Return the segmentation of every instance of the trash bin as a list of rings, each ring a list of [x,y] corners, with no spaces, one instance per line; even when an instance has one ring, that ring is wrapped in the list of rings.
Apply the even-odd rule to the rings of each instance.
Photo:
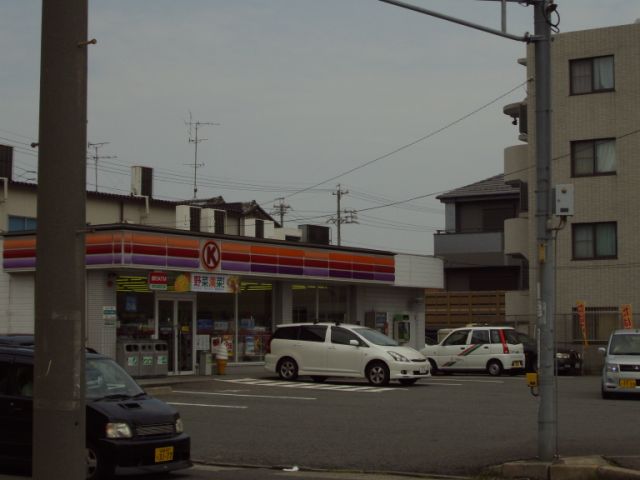
[[[154,346],[154,341],[150,340],[140,341],[139,347],[140,351],[140,363],[139,376],[144,377],[148,377],[156,375],[155,370],[155,358],[156,358]]]
[[[140,353],[139,342],[132,340],[128,341],[126,340],[122,340],[117,343],[116,360],[119,365],[124,368],[128,374],[134,377],[139,376],[140,372]]]
[[[207,351],[198,351],[198,374],[202,376],[203,375],[208,375],[206,376],[212,375],[212,354]]]
[[[164,376],[168,375],[168,346],[166,342],[161,340],[153,340],[154,356],[154,376]]]

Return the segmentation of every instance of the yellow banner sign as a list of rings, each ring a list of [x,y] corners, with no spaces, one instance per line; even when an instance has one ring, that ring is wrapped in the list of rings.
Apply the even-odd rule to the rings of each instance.
[[[578,300],[576,303],[576,307],[578,315],[579,323],[584,343],[584,345],[588,345],[587,335],[586,318],[586,307],[584,301]]]
[[[632,309],[631,304],[623,304],[621,307],[621,314],[623,322],[623,327],[626,329],[631,329],[633,328],[633,324]]]

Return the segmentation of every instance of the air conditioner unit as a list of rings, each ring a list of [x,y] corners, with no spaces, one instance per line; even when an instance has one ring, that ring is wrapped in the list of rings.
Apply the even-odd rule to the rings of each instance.
[[[176,228],[182,230],[190,230],[191,220],[191,205],[176,205]]]
[[[131,191],[132,195],[152,197],[152,192],[153,168],[138,166],[132,166],[131,187]]]
[[[304,242],[316,244],[329,245],[330,243],[330,227],[326,226],[314,225],[308,225],[299,225],[299,229],[302,231],[301,241]]]

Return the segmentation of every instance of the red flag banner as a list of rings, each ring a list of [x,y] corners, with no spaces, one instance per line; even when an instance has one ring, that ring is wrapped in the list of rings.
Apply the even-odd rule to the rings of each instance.
[[[587,346],[588,344],[587,336],[586,317],[586,307],[584,301],[578,300],[576,303],[576,307],[578,315],[579,323],[582,334],[584,345]]]
[[[621,314],[623,322],[623,327],[626,329],[632,329],[633,327],[632,309],[631,304],[623,304],[621,307]]]

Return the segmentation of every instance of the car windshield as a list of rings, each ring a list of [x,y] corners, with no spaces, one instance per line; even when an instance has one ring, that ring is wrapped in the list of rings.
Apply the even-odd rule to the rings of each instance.
[[[609,348],[609,354],[616,355],[640,355],[640,334],[616,334],[612,336]]]
[[[371,329],[369,328],[363,327],[361,328],[355,328],[352,330],[360,335],[368,341],[375,345],[384,346],[398,346],[397,342],[391,338],[376,330]]]
[[[87,358],[86,365],[86,397],[88,400],[107,399],[126,399],[143,395],[143,391],[131,377],[116,363],[112,360],[107,358]]]

